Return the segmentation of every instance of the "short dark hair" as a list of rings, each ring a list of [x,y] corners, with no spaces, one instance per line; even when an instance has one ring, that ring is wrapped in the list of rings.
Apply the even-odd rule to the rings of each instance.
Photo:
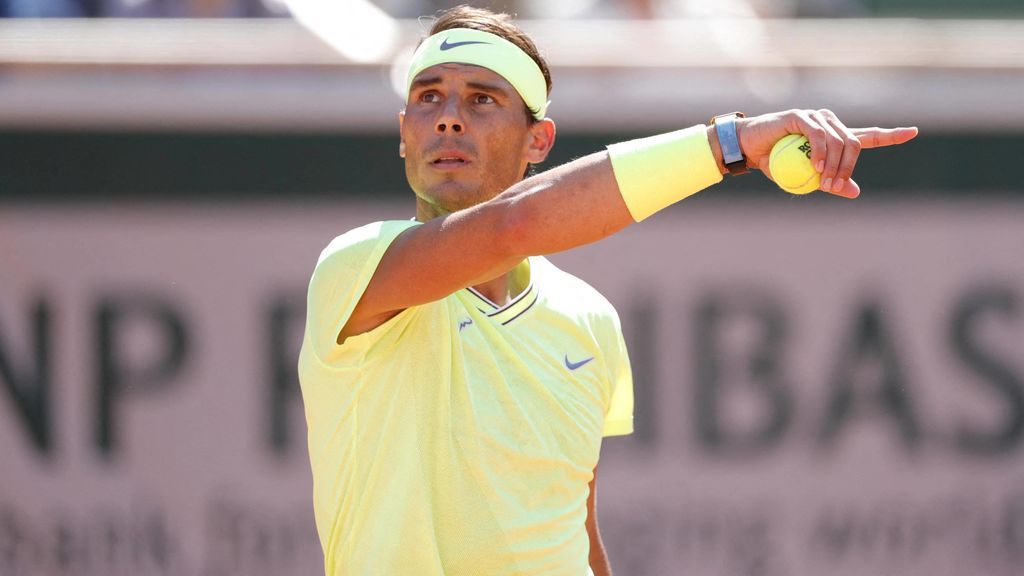
[[[473,29],[494,34],[511,42],[522,50],[536,62],[544,77],[548,96],[550,96],[552,83],[549,67],[532,40],[524,31],[514,24],[512,16],[505,13],[498,13],[482,8],[461,5],[439,12],[429,32],[430,36],[446,30],[460,28]]]

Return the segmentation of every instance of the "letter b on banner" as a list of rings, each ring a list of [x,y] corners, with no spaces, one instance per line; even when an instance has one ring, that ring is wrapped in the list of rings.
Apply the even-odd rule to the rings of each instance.
[[[725,455],[749,455],[775,446],[782,438],[790,423],[793,405],[792,396],[784,373],[783,350],[786,333],[786,323],[782,308],[776,301],[761,294],[743,293],[714,296],[706,300],[698,309],[694,334],[696,347],[696,390],[694,419],[702,446],[712,452]],[[744,412],[751,413],[745,418],[735,416]]]

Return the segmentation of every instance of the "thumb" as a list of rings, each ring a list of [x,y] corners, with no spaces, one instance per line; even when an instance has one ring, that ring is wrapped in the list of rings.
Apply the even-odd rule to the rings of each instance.
[[[831,194],[850,199],[854,199],[860,196],[861,189],[858,183],[854,179],[849,179],[840,192],[828,192]]]

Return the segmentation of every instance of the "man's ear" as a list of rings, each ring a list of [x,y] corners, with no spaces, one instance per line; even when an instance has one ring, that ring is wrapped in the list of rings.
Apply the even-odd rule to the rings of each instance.
[[[554,121],[549,118],[545,118],[529,126],[529,139],[527,151],[527,161],[531,164],[538,164],[543,162],[547,157],[554,144],[556,136],[556,127]]]
[[[404,131],[403,133],[405,111],[401,110],[399,113],[400,142],[399,147],[399,155],[401,158],[405,158],[406,152],[406,147],[404,139]]]

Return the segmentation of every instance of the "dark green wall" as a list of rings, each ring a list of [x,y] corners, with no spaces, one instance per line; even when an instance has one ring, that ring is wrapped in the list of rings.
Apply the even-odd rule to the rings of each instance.
[[[948,18],[946,17],[977,18],[1019,17],[1024,16],[1024,3],[1019,0],[860,0],[862,4],[872,16],[881,16],[885,17],[898,16]]]
[[[317,199],[344,196],[399,197],[408,193],[394,135],[281,135],[50,132],[0,131],[0,201],[100,201],[120,199]],[[1024,189],[1012,164],[1024,156],[1024,135],[945,134],[923,135],[908,145],[884,151],[865,151],[856,176],[864,189],[882,191],[887,198],[924,194],[960,197],[975,194],[1024,197]],[[547,167],[586,154],[630,135],[611,134],[603,136],[561,135]],[[755,192],[771,188],[762,177],[746,177],[729,184],[732,189]]]

